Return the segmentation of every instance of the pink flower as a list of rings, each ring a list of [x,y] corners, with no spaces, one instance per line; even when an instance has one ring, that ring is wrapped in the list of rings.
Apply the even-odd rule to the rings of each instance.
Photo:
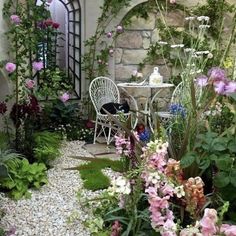
[[[225,85],[225,91],[224,91],[226,95],[228,95],[232,93],[235,93],[236,91],[236,82],[234,81],[230,81],[230,83],[229,81],[227,85]]]
[[[48,19],[44,21],[44,24],[47,26],[52,26],[53,24],[53,23],[52,19]]]
[[[42,61],[38,61],[38,63],[36,60],[34,63],[33,61],[32,67],[33,65],[33,69],[37,71],[41,70],[44,66]]]
[[[123,31],[123,27],[120,25],[119,24],[116,28],[116,32],[118,33],[122,33]]]
[[[112,49],[109,49],[109,53],[111,57],[112,56],[114,52],[114,49],[110,48]]]
[[[60,24],[56,22],[53,22],[52,26],[54,29],[58,29],[60,26]]]
[[[105,35],[107,35],[107,38],[111,38],[112,36],[112,32],[109,32]]]
[[[200,87],[204,87],[208,84],[208,80],[207,76],[203,75],[201,76],[199,76],[196,81],[198,86]]]
[[[69,100],[70,96],[68,93],[64,93],[63,95],[58,98],[64,103],[68,100]]]
[[[119,236],[121,232],[122,228],[122,227],[119,221],[118,220],[114,221],[114,222],[112,226],[112,231],[111,236]]]
[[[214,235],[217,231],[216,227],[217,219],[217,211],[215,209],[211,209],[207,208],[204,211],[204,215],[200,222],[201,230],[201,234],[202,232],[203,236],[210,236]]]
[[[176,2],[176,0],[170,0],[170,4],[175,4]]]
[[[223,95],[225,94],[225,89],[226,85],[225,82],[221,81],[216,82],[218,83],[214,83],[214,89],[216,93]]]
[[[28,81],[27,79],[25,84],[28,89],[33,89],[33,88],[35,85],[35,81],[29,79]]]
[[[236,236],[236,225],[234,225],[222,224],[221,229],[220,227],[220,232],[227,236]]]
[[[208,77],[210,77],[214,82],[221,81],[225,81],[226,79],[226,74],[225,70],[222,69],[218,67],[215,67],[211,68],[208,72]]]
[[[5,67],[6,71],[10,73],[14,72],[16,69],[16,64],[9,62],[5,65]]]
[[[21,23],[21,20],[19,16],[17,15],[11,15],[10,17],[11,21],[17,25]]]

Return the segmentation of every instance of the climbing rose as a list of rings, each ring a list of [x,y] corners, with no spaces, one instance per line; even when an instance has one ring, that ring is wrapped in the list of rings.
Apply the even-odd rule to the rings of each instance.
[[[34,63],[33,61],[32,67],[33,65],[33,69],[37,71],[41,70],[44,66],[42,61],[38,61],[38,63],[36,60]]]
[[[112,36],[112,32],[109,32],[105,35],[107,35],[107,38],[111,38]]]
[[[9,62],[5,65],[5,70],[6,68],[7,72],[11,73],[15,71],[16,67],[16,64]]]
[[[27,80],[25,84],[28,89],[32,89],[35,85],[35,81],[28,79],[30,80]]]
[[[68,93],[64,93],[63,95],[58,98],[64,103],[68,100],[69,100],[70,96]]]
[[[53,24],[53,23],[52,19],[48,19],[44,21],[45,25],[48,26],[52,26]]]
[[[52,26],[54,29],[58,29],[60,26],[60,24],[56,22],[53,22]]]
[[[116,29],[117,33],[122,33],[123,31],[123,27],[120,25],[118,25]]]
[[[11,15],[10,17],[11,21],[17,25],[21,23],[21,20],[19,16],[17,15]]]

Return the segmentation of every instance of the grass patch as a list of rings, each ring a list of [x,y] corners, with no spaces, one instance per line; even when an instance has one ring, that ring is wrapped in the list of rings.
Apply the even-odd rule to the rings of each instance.
[[[89,161],[89,163],[84,164],[77,167],[80,173],[81,177],[83,181],[84,188],[94,191],[101,189],[105,189],[109,187],[110,185],[110,179],[106,176],[103,174],[101,170],[105,168],[110,168],[115,171],[118,172],[124,172],[124,169],[123,162],[118,160],[114,161],[106,158],[96,158],[96,159]]]

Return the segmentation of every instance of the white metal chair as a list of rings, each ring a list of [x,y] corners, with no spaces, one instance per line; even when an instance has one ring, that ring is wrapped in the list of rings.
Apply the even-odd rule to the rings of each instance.
[[[95,143],[98,137],[103,133],[108,146],[110,144],[118,130],[119,129],[113,120],[109,116],[109,115],[101,113],[101,109],[104,104],[112,102],[116,103],[120,103],[120,94],[119,90],[117,86],[110,78],[104,77],[101,76],[96,78],[91,81],[89,88],[89,94],[94,107],[96,112],[95,128],[94,135],[94,143]],[[123,116],[125,119],[129,119],[130,113],[124,113]],[[115,118],[119,119],[120,115],[118,114],[112,114]],[[102,126],[101,127],[100,131],[98,133],[98,125]],[[108,128],[108,133],[107,131]]]
[[[174,104],[180,104],[187,108],[191,99],[189,98],[190,94],[190,88],[185,86],[186,85],[182,82],[180,82],[173,91],[170,103],[170,106]],[[165,124],[170,120],[170,118],[176,116],[169,111],[161,111],[156,113],[162,123]],[[200,87],[195,87],[195,90],[197,102],[200,100],[201,95],[201,91]]]

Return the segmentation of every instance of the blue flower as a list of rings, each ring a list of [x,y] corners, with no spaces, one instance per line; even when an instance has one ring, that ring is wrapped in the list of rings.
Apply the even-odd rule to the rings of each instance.
[[[180,104],[172,104],[169,109],[170,113],[174,115],[179,115],[183,117],[183,118],[186,117],[186,109]]]
[[[140,133],[139,134],[139,139],[144,142],[148,142],[150,139],[150,135],[151,137],[150,132],[148,129],[146,129],[144,130]]]

